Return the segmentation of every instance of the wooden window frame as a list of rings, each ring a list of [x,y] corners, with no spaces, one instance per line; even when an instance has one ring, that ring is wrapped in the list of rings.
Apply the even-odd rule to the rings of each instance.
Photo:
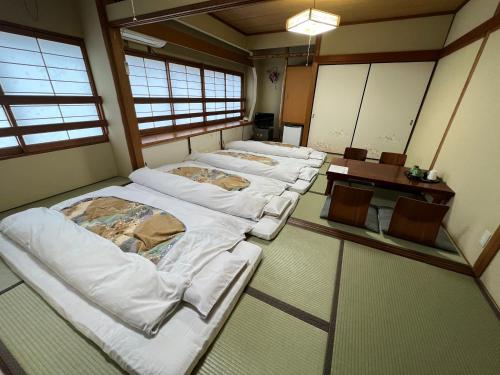
[[[108,142],[108,126],[102,105],[102,98],[98,96],[84,41],[82,38],[52,32],[15,24],[8,22],[0,21],[0,31],[36,38],[78,46],[81,51],[92,94],[91,96],[77,96],[9,95],[5,95],[0,87],[0,105],[4,110],[11,127],[5,128],[0,128],[0,136],[16,136],[19,146],[0,148],[0,160],[16,157],[48,152],[100,143]],[[44,125],[19,126],[12,112],[11,105],[35,105],[37,104],[43,105],[58,104],[95,104],[98,120],[67,123],[56,123]],[[62,131],[91,128],[101,127],[103,134],[97,136],[27,145],[24,141],[22,135],[39,134],[54,131]]]
[[[165,63],[169,94],[169,97],[133,97],[134,104],[154,104],[161,103],[170,104],[171,115],[143,117],[137,117],[138,124],[150,122],[172,120],[172,125],[147,129],[139,130],[141,137],[176,132],[192,129],[241,120],[244,116],[245,106],[244,89],[245,77],[244,73],[177,58],[166,55],[162,55],[145,52],[129,48],[125,48],[125,55],[161,61]],[[202,96],[199,98],[185,98],[173,97],[172,92],[169,63],[173,63],[198,68],[200,69],[201,89]],[[241,90],[239,98],[206,98],[205,95],[204,69],[239,76],[241,79]],[[235,110],[211,112],[207,112],[206,107],[206,103],[213,102],[241,102],[241,110]],[[202,112],[183,114],[175,114],[174,107],[175,103],[202,103]],[[189,118],[193,117],[202,117],[203,121],[190,124],[178,125],[174,122],[178,119]],[[233,113],[240,113],[240,115],[235,117],[209,121],[207,119],[208,116],[224,114],[230,114]]]

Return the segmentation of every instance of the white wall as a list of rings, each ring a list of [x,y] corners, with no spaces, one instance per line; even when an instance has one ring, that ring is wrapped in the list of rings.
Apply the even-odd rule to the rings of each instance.
[[[435,167],[456,193],[445,221],[448,230],[471,264],[475,262],[482,251],[479,240],[485,230],[495,231],[500,222],[500,175],[498,171],[500,128],[498,121],[500,115],[500,29],[490,35],[442,146],[436,162]],[[418,123],[408,151],[408,164],[419,163],[424,167],[428,167],[436,152],[464,84],[479,50],[482,39],[442,59],[439,63]],[[499,1],[471,0],[457,15],[451,29],[448,43],[460,37],[490,17]],[[486,270],[481,279],[497,304],[500,304],[500,258],[498,254]]]
[[[213,132],[193,137],[191,137],[191,148],[192,152],[210,152],[218,150],[221,148],[220,141],[220,132]]]
[[[8,159],[0,161],[0,174],[2,182],[0,186],[0,211],[6,210],[68,191],[80,187],[94,183],[117,175],[116,167],[114,163],[114,156],[108,142],[92,145],[45,153]]]
[[[286,60],[282,58],[275,58],[271,59],[259,60],[255,61],[255,66],[257,74],[257,96],[255,112],[265,112],[274,114],[274,118],[275,132],[277,132],[281,105],[282,90],[284,82],[284,75]],[[276,69],[279,73],[279,78],[276,83],[272,83],[269,79],[269,71],[275,70]]]
[[[123,123],[110,63],[100,25],[98,19],[98,15],[95,1],[79,0],[79,11],[82,23],[83,33],[92,71],[94,76],[96,87],[99,94],[103,99],[103,107],[108,124],[109,136],[119,175],[126,177],[132,171],[132,167]]]
[[[144,160],[148,167],[155,168],[165,164],[182,162],[189,153],[188,143],[187,139],[183,139],[175,142],[171,142],[148,147],[143,148],[143,154]]]
[[[417,165],[423,168],[429,168],[463,88],[480,46],[482,40],[480,40],[443,58],[439,61],[417,123],[414,129],[414,133],[407,151],[407,165]]]
[[[476,260],[482,250],[479,241],[484,229],[494,231],[500,222],[500,176],[498,172],[500,129],[498,121],[500,115],[500,30],[490,36],[467,90],[438,157],[435,167],[443,176],[456,193],[447,221],[448,229],[471,263]]]
[[[391,21],[342,26],[331,32],[325,33],[322,37],[320,55],[364,53],[418,50],[440,49],[444,44],[449,27],[452,21],[452,15],[442,15],[444,16],[425,17]]]
[[[81,24],[75,4],[77,0],[38,0],[36,5],[34,1],[27,1],[27,10],[24,5],[22,0],[2,0],[0,6],[1,6],[0,19],[10,22],[64,34],[80,37],[82,36],[82,29]]]
[[[455,16],[453,23],[446,41],[446,45],[456,40],[493,16],[499,3],[499,0],[470,0],[465,5]]]

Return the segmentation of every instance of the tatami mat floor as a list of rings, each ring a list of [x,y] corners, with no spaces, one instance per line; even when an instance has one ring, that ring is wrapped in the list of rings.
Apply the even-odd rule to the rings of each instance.
[[[473,278],[429,265],[287,224],[275,240],[270,242],[252,238],[248,240],[263,247],[264,258],[254,277],[217,338],[194,370],[195,374],[298,374],[373,375],[428,374],[443,375],[496,374],[500,365],[500,327],[499,320],[479,289]],[[23,283],[0,261],[0,354],[5,361],[11,355],[27,374],[113,374],[122,372],[102,352],[74,329],[42,300],[30,287]]]

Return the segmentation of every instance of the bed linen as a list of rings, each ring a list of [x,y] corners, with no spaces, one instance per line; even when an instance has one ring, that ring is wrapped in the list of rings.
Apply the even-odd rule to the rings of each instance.
[[[224,295],[208,318],[204,319],[192,308],[186,304],[181,304],[177,310],[161,328],[155,336],[150,338],[122,324],[112,316],[84,298],[71,287],[65,283],[40,262],[4,235],[0,233],[0,254],[12,270],[41,295],[55,310],[59,314],[99,347],[126,371],[132,374],[153,375],[168,375],[189,374],[216,336],[234,307],[240,295],[251,278],[262,256],[261,248],[247,242],[240,242],[231,253],[246,260],[247,265]]]
[[[192,167],[207,168],[216,168],[216,169],[229,174],[234,174],[249,181],[250,185],[243,190],[247,192],[268,195],[280,196],[287,188],[289,184],[285,182],[275,179],[241,172],[222,168],[217,168],[209,164],[197,161],[192,161],[188,160],[180,163],[167,164],[156,168],[155,169],[166,172],[176,168]]]
[[[299,179],[295,183],[290,185],[287,189],[292,192],[296,192],[300,194],[305,194],[311,187],[314,183],[317,177],[316,175],[312,180],[308,181]]]
[[[242,172],[275,179],[291,184],[295,183],[299,179],[310,181],[317,175],[318,169],[310,167],[306,162],[302,160],[276,156],[262,155],[235,150],[228,150],[212,153],[194,153],[188,156],[187,159],[212,165],[213,167]],[[245,159],[238,157],[230,156],[237,153],[243,155],[253,155],[273,160],[277,164],[269,165],[258,161]]]
[[[319,168],[313,167],[310,164],[310,159],[298,159],[292,158],[273,155],[268,155],[255,153],[251,153],[243,151],[229,149],[227,150],[220,151],[221,153],[230,152],[234,152],[246,154],[254,155],[258,157],[264,157],[271,158],[278,163],[277,165],[288,168],[298,167],[300,170],[298,178],[304,180],[309,181],[315,177],[319,173]]]
[[[231,149],[257,153],[302,159],[309,159],[310,155],[313,150],[309,148],[301,147],[277,142],[263,141],[255,141],[250,140],[246,141],[236,141],[230,142],[225,145],[225,149]]]
[[[287,220],[297,205],[299,200],[300,196],[297,192],[288,191],[284,191],[281,196],[290,200],[290,204],[282,214],[281,216],[264,215],[260,220],[256,222],[250,219],[236,218],[245,222],[249,225],[251,229],[249,233],[252,235],[262,239],[269,240],[274,239],[285,224]],[[127,184],[125,188],[136,191],[150,193],[162,197],[166,195],[148,187],[135,183]],[[190,206],[193,212],[208,213],[206,214],[215,213],[222,215],[227,215],[230,219],[235,217],[221,212],[216,212],[205,207],[187,202],[184,203]]]
[[[235,216],[249,219],[257,221],[265,214],[269,214],[275,216],[280,216],[290,203],[285,197],[266,195],[260,193],[250,192],[246,190],[230,191],[210,183],[200,183],[186,177],[160,170],[150,169],[146,167],[137,170],[131,173],[129,177],[131,181],[176,198]],[[208,171],[206,175],[214,175],[214,169],[199,169],[202,171]],[[178,167],[170,170],[178,170],[182,168]],[[219,174],[224,172],[220,171]]]
[[[245,239],[245,233],[249,232],[252,228],[247,221],[233,216],[223,215],[214,211],[208,211],[201,213],[193,213],[193,207],[182,201],[166,195],[159,196],[143,191],[135,191],[122,187],[112,186],[61,202],[51,207],[51,208],[59,211],[83,199],[110,196],[141,203],[164,210],[179,219],[186,227],[186,232],[167,253],[157,265],[158,270],[169,272],[173,272],[190,278],[200,270],[216,255],[233,247],[239,242]]]
[[[148,335],[153,335],[158,331],[158,327],[180,302],[183,294],[191,281],[181,274],[161,272],[157,270],[155,264],[147,259],[132,253],[123,252],[114,243],[83,228],[69,220],[60,212],[46,208],[34,208],[9,216],[0,222],[0,231],[37,259],[89,300],[95,303],[124,323]]]
[[[271,155],[299,159],[303,159],[307,161],[308,165],[320,168],[326,157],[326,153],[320,152],[308,147],[295,146],[278,142],[264,141],[256,141],[249,140],[245,141],[236,141],[230,142],[225,145],[225,149],[230,149],[256,153],[259,154]]]

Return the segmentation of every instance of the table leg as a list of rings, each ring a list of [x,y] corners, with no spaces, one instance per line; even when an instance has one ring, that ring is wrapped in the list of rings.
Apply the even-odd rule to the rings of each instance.
[[[327,186],[324,194],[326,195],[330,195],[333,187],[333,178],[328,178],[327,176]]]

